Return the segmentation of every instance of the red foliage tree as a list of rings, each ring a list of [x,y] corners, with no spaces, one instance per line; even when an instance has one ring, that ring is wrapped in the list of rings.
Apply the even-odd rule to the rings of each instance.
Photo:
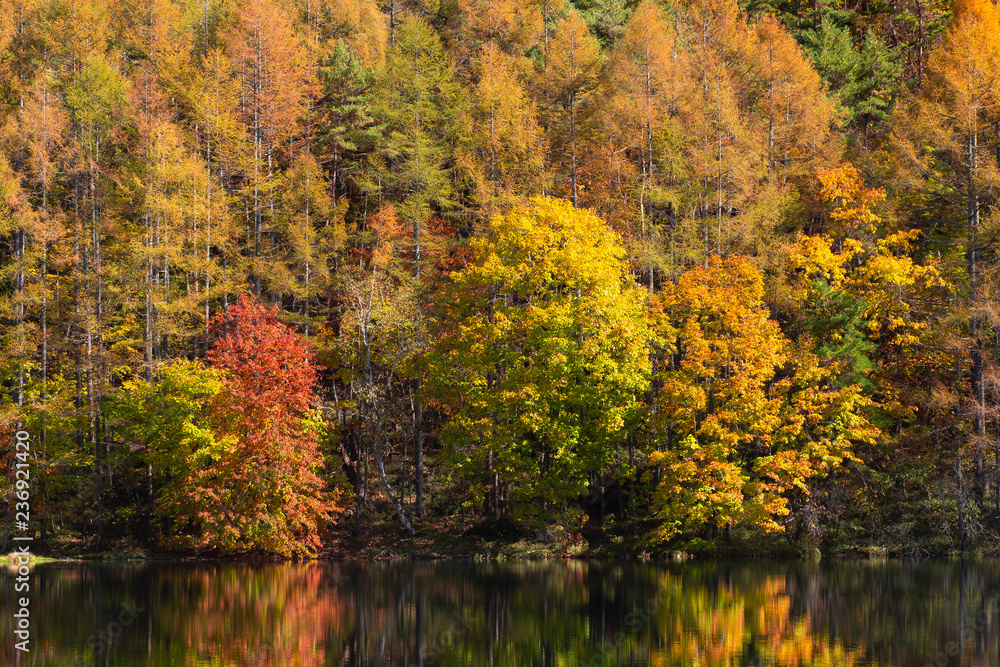
[[[215,477],[226,486],[215,490],[230,524],[223,527],[223,548],[239,550],[262,550],[286,555],[310,553],[320,546],[318,528],[336,508],[337,493],[323,493],[324,484],[318,474],[322,464],[317,444],[318,417],[315,412],[317,373],[316,358],[307,341],[277,319],[277,308],[268,308],[251,298],[242,296],[238,303],[211,319],[210,330],[219,337],[207,356],[211,363],[227,372],[226,389],[221,393],[216,416],[220,436],[231,440]]]

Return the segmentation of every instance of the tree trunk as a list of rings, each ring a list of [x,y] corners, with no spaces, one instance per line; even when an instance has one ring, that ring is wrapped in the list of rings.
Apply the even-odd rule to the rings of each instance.
[[[576,133],[576,95],[574,90],[570,94],[570,126],[571,148],[571,161],[572,199],[574,207],[578,207],[577,156]]]
[[[415,492],[416,496],[415,503],[415,512],[418,517],[425,517],[424,472],[423,443],[423,415],[422,392],[422,380],[418,376],[414,397],[414,445],[415,467]]]
[[[985,390],[984,377],[985,355],[981,317],[973,311],[970,324],[973,346],[971,351],[970,382],[973,410],[973,446],[975,453],[975,468],[973,489],[978,510],[983,511],[985,498],[985,471],[983,457],[983,450],[986,438],[985,421]],[[967,152],[968,166],[967,177],[968,255],[968,270],[972,302],[977,306],[980,299],[978,272],[978,261],[979,257],[978,236],[980,209],[975,180],[977,170],[978,136],[974,130],[968,135]]]
[[[379,443],[376,443],[376,456],[379,473],[383,484],[389,498],[393,504],[399,521],[412,537],[417,533],[406,518],[405,513],[399,501],[393,492],[384,469],[382,449]]]

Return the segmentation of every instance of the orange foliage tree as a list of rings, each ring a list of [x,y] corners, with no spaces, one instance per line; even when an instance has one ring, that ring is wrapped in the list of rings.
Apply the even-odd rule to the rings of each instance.
[[[317,370],[310,345],[277,319],[277,308],[269,308],[244,296],[237,303],[214,317],[209,329],[220,336],[208,354],[210,362],[228,373],[215,410],[220,436],[232,440],[214,470],[206,471],[202,520],[215,528],[222,547],[231,550],[263,550],[287,555],[314,552],[320,545],[318,529],[336,508],[337,493],[324,493],[320,472],[321,459],[317,444],[318,416],[315,411]]]
[[[747,522],[771,531],[782,529],[778,518],[790,514],[792,497],[810,495],[809,479],[821,477],[853,455],[853,443],[870,440],[878,433],[865,416],[869,402],[857,384],[833,387],[815,355],[794,348],[765,307],[763,275],[745,258],[736,256],[723,260],[712,257],[707,266],[687,271],[653,303],[653,321],[663,352],[655,376],[660,398],[653,424],[666,442],[666,451],[653,451],[649,462],[661,472],[654,502],[661,524],[655,536],[664,540],[706,525],[709,538],[716,527]]]

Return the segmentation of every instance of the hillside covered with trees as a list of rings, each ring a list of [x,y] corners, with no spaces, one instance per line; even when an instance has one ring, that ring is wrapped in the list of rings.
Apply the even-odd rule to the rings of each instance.
[[[40,539],[102,550],[123,542],[179,552],[307,555],[391,519],[402,536],[428,530],[529,536],[544,543],[555,531],[634,553],[735,548],[846,551],[875,547],[911,555],[1000,549],[1000,263],[1000,10],[988,0],[827,3],[689,0],[2,0],[0,17],[0,421],[12,470],[14,430],[32,434],[32,521]],[[6,546],[15,502],[13,474],[4,487]]]

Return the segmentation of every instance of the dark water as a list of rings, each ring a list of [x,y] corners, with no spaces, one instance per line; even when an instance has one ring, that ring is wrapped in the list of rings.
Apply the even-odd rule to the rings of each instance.
[[[1000,562],[824,562],[816,563],[618,563],[576,562],[488,563],[460,562],[321,563],[283,565],[175,564],[36,566],[31,575],[31,653],[19,653],[13,648],[14,575],[7,571],[0,581],[0,633],[6,665],[388,665],[491,665],[575,667],[579,665],[830,666],[878,665],[926,667],[930,665],[994,666],[1000,664]]]

